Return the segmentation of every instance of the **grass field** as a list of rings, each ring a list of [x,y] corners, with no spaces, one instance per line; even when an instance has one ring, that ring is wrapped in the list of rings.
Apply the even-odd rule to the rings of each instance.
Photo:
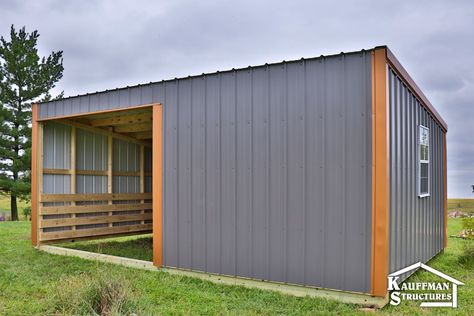
[[[320,299],[292,297],[273,292],[214,284],[209,282],[191,278],[170,275],[164,272],[150,272],[75,258],[52,255],[38,251],[30,245],[29,222],[5,222],[0,224],[0,315],[42,315],[49,314],[72,315],[88,315],[101,312],[104,306],[116,314],[125,314],[136,313],[140,315],[171,314],[175,315],[192,314],[210,315],[223,314],[268,315],[335,314],[349,315],[358,314],[365,315],[358,306],[351,305]],[[474,264],[462,265],[459,262],[463,244],[469,242],[456,238],[451,238],[447,249],[428,264],[465,283],[459,290],[459,306],[458,310],[446,309],[421,309],[416,304],[404,302],[398,307],[387,306],[375,313],[392,315],[407,314],[424,315],[428,313],[455,315],[474,315]],[[151,236],[117,238],[113,240],[92,241],[74,244],[73,248],[151,260]],[[449,219],[449,233],[453,234],[461,228],[461,219]],[[412,278],[418,280],[431,280],[433,275],[419,270]]]
[[[474,212],[474,199],[448,199],[448,209],[451,210],[457,210],[472,213]]]
[[[2,195],[0,195],[0,215],[3,215],[9,217],[11,216],[10,211],[10,196]],[[20,218],[22,219],[23,217],[22,209],[27,205],[27,203],[18,199],[17,200],[17,204]]]

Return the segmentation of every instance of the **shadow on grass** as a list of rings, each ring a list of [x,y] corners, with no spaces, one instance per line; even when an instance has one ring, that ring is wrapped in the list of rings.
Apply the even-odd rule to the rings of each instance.
[[[148,235],[141,236],[125,237],[121,237],[88,241],[82,241],[59,244],[57,246],[74,249],[104,254],[149,261],[152,261],[152,237]]]

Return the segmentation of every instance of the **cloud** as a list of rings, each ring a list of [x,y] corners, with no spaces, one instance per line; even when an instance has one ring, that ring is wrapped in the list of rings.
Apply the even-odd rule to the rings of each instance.
[[[57,91],[65,90],[66,96],[200,73],[299,58],[370,48],[387,43],[449,124],[448,143],[449,196],[471,196],[469,184],[474,184],[474,141],[474,41],[474,2],[469,0],[450,2],[438,0],[426,1],[340,1],[336,3],[312,1],[203,1],[178,0],[172,1],[127,1],[123,0],[69,1],[54,0],[38,1],[22,1],[2,0],[0,4],[2,15],[0,34],[7,36],[10,24],[40,30],[40,53],[47,54],[53,50],[64,50],[64,79],[58,84]]]

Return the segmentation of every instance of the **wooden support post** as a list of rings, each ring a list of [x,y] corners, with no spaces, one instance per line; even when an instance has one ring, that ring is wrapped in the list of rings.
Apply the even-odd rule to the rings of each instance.
[[[145,147],[144,145],[140,145],[140,193],[145,193]],[[145,212],[144,208],[140,213],[142,214],[146,213]],[[145,200],[143,200],[139,201],[143,204],[144,204]],[[145,221],[143,220],[142,219],[141,224],[145,224]]]
[[[75,195],[76,191],[76,127],[71,126],[70,155],[70,193]],[[71,218],[76,218],[76,214],[72,213],[74,214],[71,214]],[[71,204],[72,206],[76,205],[76,201],[72,201]],[[72,226],[71,228],[72,230],[76,230],[76,226]]]
[[[376,49],[372,52],[372,234],[371,265],[371,294],[375,296],[384,297],[387,293],[387,285],[389,250],[389,158],[389,126],[387,96],[387,73],[386,48]]]
[[[107,193],[111,194],[113,190],[113,141],[113,137],[112,135],[108,135],[108,148],[107,155],[108,153],[107,164],[107,176],[108,182],[107,189]],[[108,212],[108,216],[113,216],[113,212]],[[112,200],[109,200],[108,203],[109,205],[113,204]],[[108,226],[111,227],[113,226],[113,223],[109,223]]]
[[[38,175],[38,161],[39,157],[38,150],[38,132],[39,128],[38,117],[39,108],[38,104],[32,104],[32,133],[31,156],[31,163],[32,161],[31,170],[31,206],[32,210],[31,219],[32,222],[31,227],[31,237],[32,245],[37,246],[39,243],[38,233],[39,231],[38,223],[39,213],[39,198]]]
[[[163,120],[162,115],[163,109],[161,104],[153,105],[153,140],[152,153],[153,157],[152,162],[152,177],[153,185],[152,191],[153,219],[153,264],[159,267],[163,266],[163,230],[162,203],[163,199],[162,195],[163,157],[163,127],[162,122]]]
[[[43,123],[38,123],[38,136],[37,147],[38,145],[37,152],[37,178],[38,184],[37,189],[38,195],[37,210],[40,211],[41,206],[40,197],[42,196],[43,192],[43,136]],[[40,213],[35,220],[38,228],[38,246],[41,242],[41,238],[42,230],[40,224],[43,218],[43,217]]]

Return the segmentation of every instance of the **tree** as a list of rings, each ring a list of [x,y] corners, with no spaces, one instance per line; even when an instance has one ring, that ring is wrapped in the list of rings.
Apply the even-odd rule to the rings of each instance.
[[[31,189],[30,180],[31,152],[31,102],[43,101],[51,99],[50,91],[62,77],[63,69],[62,51],[53,52],[47,57],[39,57],[37,43],[40,34],[36,30],[30,33],[26,32],[24,27],[17,31],[12,24],[10,34],[10,42],[2,36],[0,40],[0,145],[0,191],[11,196],[11,208],[12,220],[18,220],[17,197],[23,199],[28,198]]]

